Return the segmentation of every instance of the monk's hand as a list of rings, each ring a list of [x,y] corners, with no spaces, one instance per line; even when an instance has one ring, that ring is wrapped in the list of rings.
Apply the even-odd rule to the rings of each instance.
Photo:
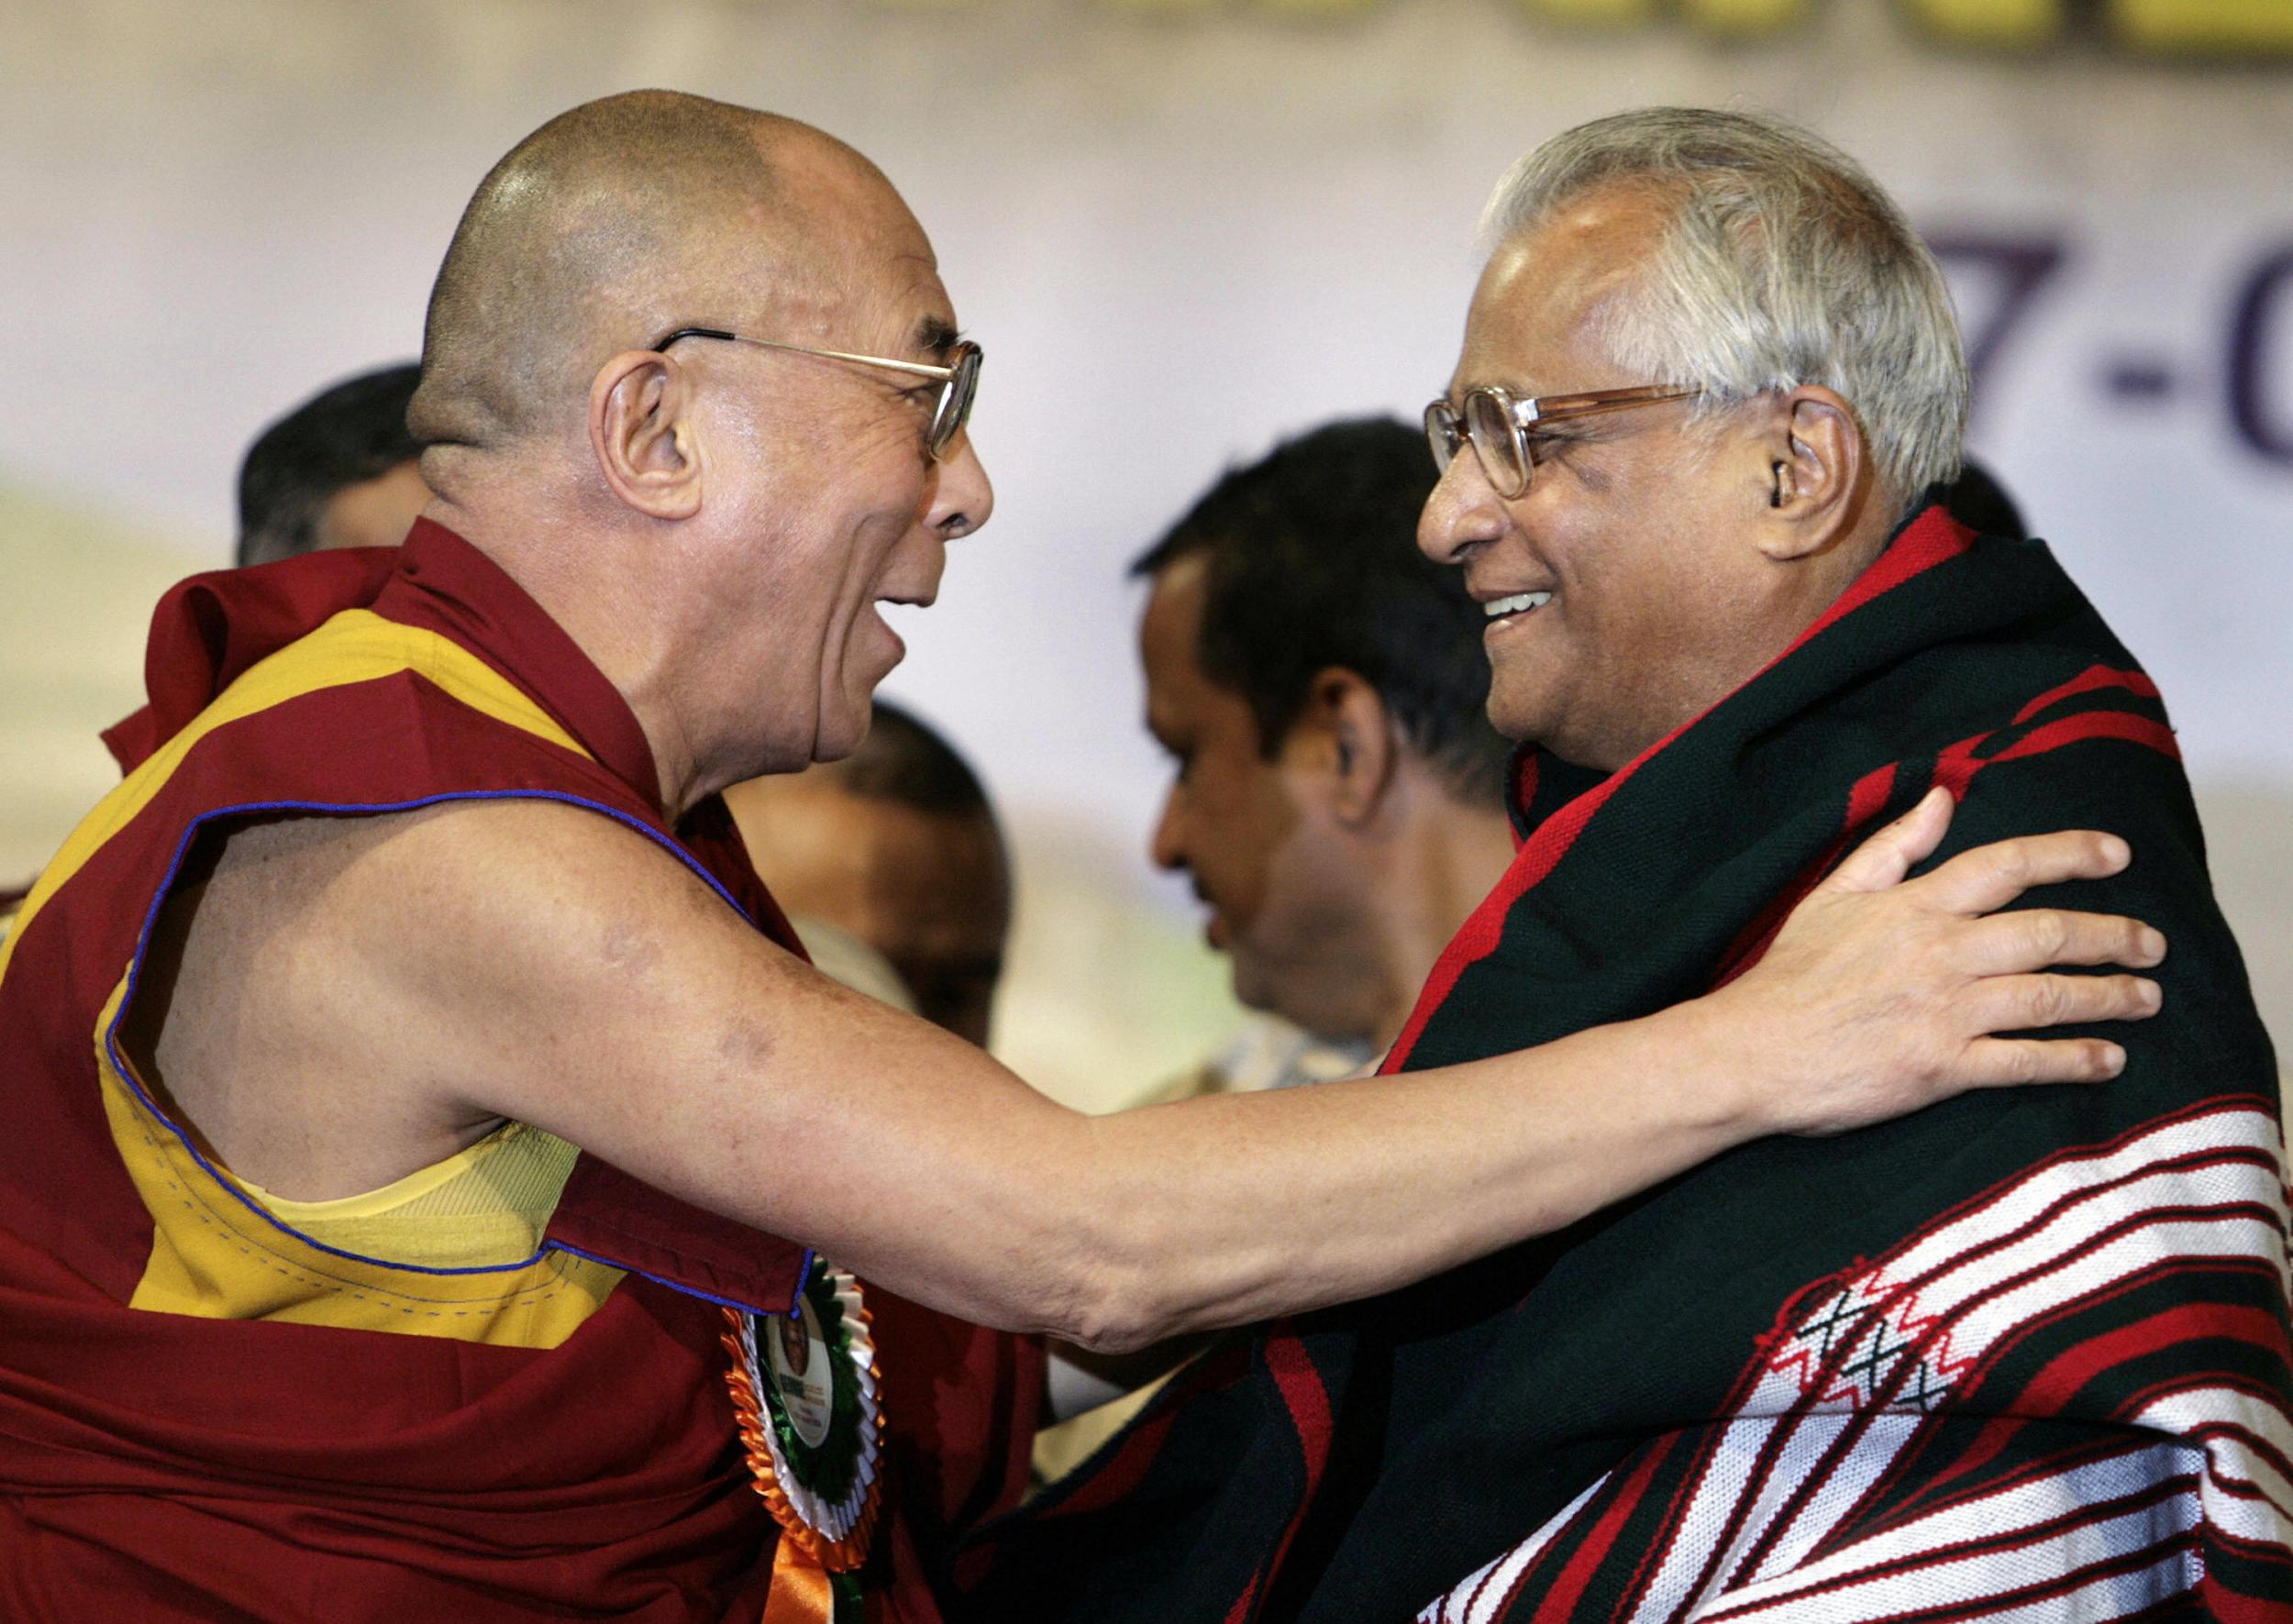
[[[1939,787],[1903,817],[1869,837],[1791,912],[1762,962],[1712,999],[1733,1018],[1765,1022],[1767,1035],[1747,1065],[1754,1116],[1769,1131],[1828,1135],[1906,1113],[1968,1088],[2106,1079],[2123,1069],[2125,1051],[2100,1037],[1999,1037],[1996,1033],[2145,1018],[2159,1009],[2157,983],[2137,976],[2046,974],[2059,965],[2155,967],[2166,952],[2159,932],[2128,917],[2037,908],[1998,912],[2032,888],[2118,874],[2132,859],[2126,842],[2107,833],[2074,831],[2014,838],[1966,851],[1914,880],[1905,875],[1935,850],[1948,828],[1955,801]]]

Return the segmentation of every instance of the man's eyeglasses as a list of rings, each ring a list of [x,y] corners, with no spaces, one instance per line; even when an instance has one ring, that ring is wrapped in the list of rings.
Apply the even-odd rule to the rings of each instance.
[[[952,365],[940,366],[814,348],[743,336],[721,329],[685,326],[664,336],[650,348],[657,353],[683,338],[698,337],[756,346],[849,363],[876,367],[939,381],[941,386],[925,440],[925,452],[932,460],[940,460],[967,423],[976,393],[981,361],[980,347],[968,339],[956,344]]]
[[[1446,472],[1462,445],[1469,440],[1492,488],[1501,499],[1513,500],[1524,495],[1542,459],[1535,425],[1645,404],[1688,398],[1701,392],[1692,386],[1662,384],[1561,395],[1518,398],[1501,386],[1478,387],[1466,392],[1461,413],[1445,398],[1433,401],[1424,411],[1424,425],[1437,470]]]

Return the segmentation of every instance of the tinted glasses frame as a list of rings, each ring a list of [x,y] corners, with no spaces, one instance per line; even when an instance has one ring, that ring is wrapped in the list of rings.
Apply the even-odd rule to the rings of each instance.
[[[952,364],[944,366],[815,348],[740,335],[726,330],[694,326],[680,328],[666,335],[650,347],[656,352],[665,351],[670,346],[684,338],[706,338],[802,354],[851,364],[870,366],[939,381],[942,385],[925,436],[925,452],[932,460],[940,460],[967,423],[976,392],[981,360],[980,347],[968,339],[956,344]]]
[[[1424,426],[1437,470],[1445,473],[1463,443],[1469,441],[1492,488],[1501,499],[1514,500],[1527,493],[1538,461],[1530,434],[1534,425],[1690,397],[1702,392],[1693,385],[1658,384],[1627,388],[1534,397],[1518,397],[1501,386],[1482,386],[1468,391],[1459,408],[1438,397],[1424,409]]]

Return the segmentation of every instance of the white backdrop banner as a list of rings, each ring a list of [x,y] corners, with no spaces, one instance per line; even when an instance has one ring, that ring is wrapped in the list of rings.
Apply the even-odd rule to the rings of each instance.
[[[261,424],[327,380],[415,351],[426,289],[463,199],[495,156],[542,118],[584,98],[638,84],[670,84],[800,116],[847,138],[882,163],[933,235],[961,318],[989,353],[975,435],[1000,496],[993,524],[957,547],[939,606],[900,626],[914,653],[887,688],[949,726],[1013,813],[1031,885],[1069,868],[1140,874],[1160,768],[1139,730],[1127,562],[1222,469],[1333,415],[1416,411],[1446,380],[1474,271],[1473,223],[1487,189],[1521,151],[1579,119],[1656,101],[1758,106],[1803,120],[1863,159],[1929,231],[1952,272],[1978,376],[1973,443],[2162,683],[2216,824],[2216,862],[2282,1033],[2293,1010],[2293,8],[2277,0],[2132,0],[2079,8],[2042,0],[668,0],[645,7],[573,0],[0,0],[0,314],[14,370],[0,395],[0,475],[72,521],[8,540],[6,727],[37,727],[46,649],[75,613],[140,618],[148,603],[79,602],[71,565],[92,522],[161,540],[191,567],[225,559],[236,458]],[[1159,1055],[1169,1011],[1156,1010],[1091,1063]]]

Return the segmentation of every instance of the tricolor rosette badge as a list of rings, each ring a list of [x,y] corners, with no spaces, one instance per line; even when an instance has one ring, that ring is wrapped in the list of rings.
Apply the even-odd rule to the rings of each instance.
[[[852,1275],[814,1256],[793,1315],[758,1316],[727,1309],[733,1327],[724,1339],[733,1358],[728,1382],[756,1486],[789,1540],[831,1574],[850,1573],[864,1563],[877,1511],[882,1426],[875,1349],[859,1285]]]

